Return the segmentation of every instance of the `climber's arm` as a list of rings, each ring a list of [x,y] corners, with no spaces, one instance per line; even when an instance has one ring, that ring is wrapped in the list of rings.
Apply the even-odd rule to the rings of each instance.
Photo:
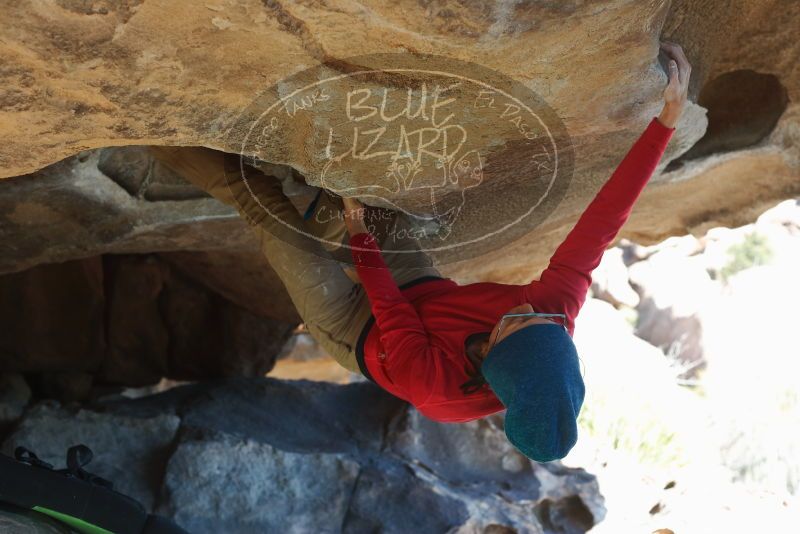
[[[349,241],[358,275],[367,294],[375,321],[380,333],[381,342],[386,351],[385,370],[388,377],[407,392],[408,400],[417,407],[423,404],[434,387],[441,373],[440,366],[441,358],[437,357],[435,348],[430,345],[428,334],[415,309],[409,301],[403,296],[382,257],[380,249],[373,234],[361,232],[351,237]]]
[[[539,280],[525,286],[525,300],[535,306],[541,302],[560,302],[560,310],[536,310],[557,313],[565,313],[570,320],[568,328],[572,333],[573,326],[572,321],[577,315],[584,302],[591,283],[591,274],[598,265],[606,248],[611,244],[620,229],[627,220],[636,201],[657,166],[674,130],[663,125],[654,117],[642,135],[635,143],[608,181],[603,186],[580,217],[576,224],[555,252]]]
[[[370,302],[373,314],[383,337],[387,338],[388,343],[383,346],[393,352],[398,352],[414,338],[427,342],[429,337],[416,311],[409,301],[402,294],[383,259],[376,238],[371,233],[360,233],[350,237],[350,244],[354,261],[357,271]]]
[[[536,309],[544,312],[565,313],[569,319],[568,330],[572,333],[574,329],[574,320],[583,304],[591,283],[591,274],[598,265],[606,248],[611,244],[631,213],[633,206],[655,170],[674,131],[687,99],[691,66],[679,45],[662,41],[661,47],[669,58],[669,80],[664,92],[664,106],[658,118],[654,117],[606,183],[602,187],[565,239],[555,252],[540,279],[524,287],[525,299],[532,304],[552,302],[561,309]]]
[[[440,373],[440,358],[435,355],[436,350],[430,344],[427,332],[414,307],[402,294],[383,259],[377,240],[366,228],[363,222],[363,206],[354,199],[345,199],[345,222],[351,237],[349,241],[356,270],[370,302],[372,312],[379,331],[382,344],[386,351],[385,368],[387,376],[399,386],[407,391],[409,401],[416,406],[422,405],[432,390]]]

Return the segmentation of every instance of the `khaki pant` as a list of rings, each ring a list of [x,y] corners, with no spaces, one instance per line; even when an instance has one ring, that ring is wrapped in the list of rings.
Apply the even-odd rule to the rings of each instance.
[[[309,331],[321,345],[340,365],[353,372],[360,373],[355,355],[356,343],[371,314],[369,302],[354,270],[346,263],[351,249],[336,245],[348,239],[342,218],[335,215],[342,202],[323,193],[311,219],[305,222],[294,206],[284,194],[279,180],[241,162],[239,156],[200,147],[150,147],[156,159],[215,198],[237,209],[253,228],[259,239],[260,249],[284,284],[291,299]],[[393,242],[391,249],[400,252],[384,254],[385,260],[399,286],[424,276],[441,276],[428,256],[416,248],[417,241],[405,238]],[[403,213],[383,212],[392,214],[376,232],[378,240],[384,245],[392,235],[402,235],[409,223]]]

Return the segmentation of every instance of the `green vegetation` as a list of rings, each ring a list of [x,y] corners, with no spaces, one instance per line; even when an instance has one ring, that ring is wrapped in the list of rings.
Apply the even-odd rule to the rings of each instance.
[[[619,311],[623,316],[626,322],[635,330],[638,320],[638,311],[634,308],[630,308],[626,306],[622,306]]]
[[[752,232],[746,235],[743,242],[731,246],[728,250],[730,257],[730,261],[722,268],[720,273],[724,281],[734,274],[748,268],[769,263],[773,256],[773,252],[766,237],[756,232]]]
[[[691,462],[691,441],[686,437],[696,435],[687,431],[687,424],[676,417],[662,413],[656,402],[644,399],[635,408],[618,406],[622,399],[601,398],[584,404],[577,422],[584,436],[593,438],[596,447],[604,451],[603,455],[607,457],[611,451],[618,451],[641,465],[649,465],[662,467],[679,468]]]

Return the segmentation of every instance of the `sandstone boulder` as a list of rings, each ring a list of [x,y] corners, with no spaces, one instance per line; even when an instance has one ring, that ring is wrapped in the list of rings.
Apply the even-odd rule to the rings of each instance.
[[[477,244],[447,257],[447,273],[464,281],[487,279],[526,281],[539,270],[588,201],[657,110],[666,76],[658,52],[659,37],[682,43],[694,67],[689,106],[660,167],[622,235],[650,243],[686,229],[700,234],[707,225],[742,224],[773,200],[798,193],[797,93],[800,83],[794,64],[798,53],[793,31],[800,14],[790,0],[652,4],[607,0],[601,9],[577,1],[560,6],[518,6],[508,9],[442,4],[435,7],[406,3],[354,5],[333,10],[252,0],[240,3],[142,2],[75,4],[49,0],[43,3],[18,2],[9,7],[2,31],[3,81],[0,163],[6,177],[26,174],[88,149],[145,144],[200,145],[240,154],[250,132],[241,120],[260,97],[310,68],[349,76],[363,67],[388,67],[370,54],[399,54],[401,62],[433,56],[472,63],[494,83],[505,77],[539,96],[562,121],[575,157],[568,189],[548,214],[519,232],[506,231],[485,250]],[[198,224],[229,224],[219,219],[186,226],[179,240],[155,229],[176,218],[186,219],[186,208],[208,202],[167,174],[149,183],[140,170],[119,174],[116,198],[82,211],[84,219],[100,220],[108,209],[122,215],[118,223],[94,228],[104,248],[161,250],[192,247],[210,249],[221,243],[200,231]],[[487,142],[487,160],[498,161],[494,176],[469,192],[473,200],[463,224],[479,229],[506,225],[530,180],[512,134],[503,120],[482,123],[466,118],[465,127],[480,127],[479,138]],[[292,167],[314,186],[323,184],[325,158],[319,144],[328,128],[343,123],[338,111],[316,105],[312,115],[302,113],[269,147],[264,160]],[[28,239],[28,253],[15,252],[13,271],[44,261],[61,261],[86,254],[69,239]],[[331,182],[331,188],[357,191],[383,175],[376,159]],[[10,211],[27,220],[65,208],[54,203],[27,205],[18,194]],[[405,188],[367,202],[418,208],[420,194]],[[366,89],[396,88],[394,79],[386,76],[364,81]],[[136,205],[139,216],[131,218],[131,193],[153,203]],[[133,148],[123,159],[134,167],[144,156]],[[100,167],[115,163],[117,154],[100,157]],[[420,78],[408,77],[406,86],[419,87]],[[34,243],[59,243],[44,251]],[[93,185],[102,179],[95,174],[85,177]],[[596,39],[596,28],[602,28],[604,39]],[[471,256],[492,252],[478,262]]]

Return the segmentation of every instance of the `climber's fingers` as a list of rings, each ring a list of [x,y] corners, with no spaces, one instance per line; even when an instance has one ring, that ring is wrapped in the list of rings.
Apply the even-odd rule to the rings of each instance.
[[[679,44],[666,41],[662,41],[660,46],[670,59],[669,64],[669,69],[670,83],[673,83],[673,76],[677,77],[677,81],[682,91],[688,91],[689,80],[691,73],[691,66],[682,48]]]
[[[365,207],[361,202],[354,198],[343,197],[345,225],[348,231],[351,236],[367,231],[366,225],[364,221],[365,215]]]
[[[669,60],[669,85],[673,87],[676,91],[680,86],[680,81],[679,72],[676,60]]]
[[[351,197],[342,197],[342,198],[346,213],[353,213],[358,214],[359,210],[363,210],[364,208],[363,204],[355,198]],[[363,213],[362,216],[363,219]]]

